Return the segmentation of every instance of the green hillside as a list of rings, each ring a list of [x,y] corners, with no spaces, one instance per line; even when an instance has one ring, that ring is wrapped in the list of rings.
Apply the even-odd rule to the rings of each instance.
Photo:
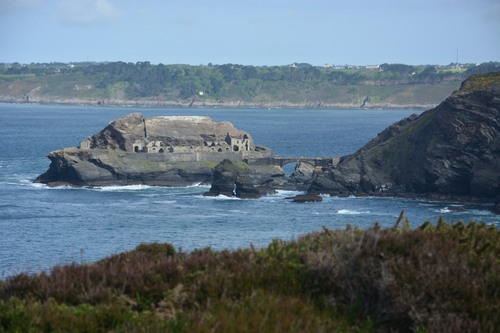
[[[376,107],[429,107],[437,104],[458,88],[463,80],[472,74],[500,71],[500,63],[487,63],[479,65],[443,66],[414,66],[399,64],[386,64],[370,67],[346,66],[331,66],[317,67],[306,64],[295,64],[287,66],[248,66],[228,64],[191,66],[187,65],[153,65],[148,62],[129,63],[121,62],[106,63],[83,63],[65,64],[59,63],[23,65],[16,63],[3,65],[0,69],[0,102],[119,104],[182,106],[275,107]]]

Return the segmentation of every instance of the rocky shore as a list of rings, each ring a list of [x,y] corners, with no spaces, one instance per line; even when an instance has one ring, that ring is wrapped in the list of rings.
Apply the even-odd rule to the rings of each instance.
[[[402,120],[392,125],[352,155],[342,157],[337,165],[314,174],[309,184],[308,192],[315,193],[419,197],[495,203],[498,210],[500,187],[500,73],[492,73],[487,75],[474,76],[463,82],[461,88],[435,108]]]
[[[344,103],[312,102],[294,103],[287,101],[277,101],[256,103],[242,100],[232,101],[219,101],[195,99],[191,100],[168,100],[156,98],[124,99],[103,99],[65,98],[45,97],[35,96],[28,99],[9,95],[0,95],[0,103],[25,103],[55,105],[77,105],[102,106],[152,107],[175,108],[261,108],[310,109],[375,109],[379,108],[390,109],[418,109],[425,110],[436,106],[436,104],[420,103],[407,103],[403,104],[391,103],[367,103],[362,106],[358,103]]]
[[[500,73],[491,73],[486,75],[474,76],[463,82],[462,87],[436,107],[420,114],[411,116],[390,126],[352,155],[328,158],[299,160],[292,175],[287,178],[282,168],[288,159],[273,154],[269,148],[254,145],[249,133],[237,129],[227,122],[216,123],[207,117],[160,117],[145,119],[139,114],[133,114],[115,121],[98,133],[82,141],[79,147],[67,148],[50,153],[48,157],[52,161],[48,171],[35,180],[53,186],[65,184],[87,186],[140,184],[174,186],[202,183],[213,184],[207,195],[222,195],[255,198],[278,189],[300,190],[307,192],[307,196],[295,198],[297,202],[320,201],[320,194],[418,197],[439,200],[490,203],[500,212]]]

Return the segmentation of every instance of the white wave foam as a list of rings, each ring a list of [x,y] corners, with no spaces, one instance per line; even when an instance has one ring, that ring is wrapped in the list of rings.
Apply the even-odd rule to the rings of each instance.
[[[33,182],[30,184],[29,185],[36,188],[43,188],[41,189],[49,188],[46,184],[38,183],[33,183]]]
[[[195,184],[191,184],[193,185],[184,186],[187,188],[211,188],[211,185],[207,184],[197,183]]]
[[[153,203],[158,204],[173,204],[177,202],[176,200],[159,200],[157,201],[153,201]]]
[[[304,191],[300,191],[284,190],[277,190],[275,194],[271,194],[270,196],[271,196],[290,197],[298,195],[301,195],[305,193]]]
[[[224,195],[212,196],[205,196],[201,195],[199,196],[206,199],[215,200],[221,200],[225,201],[234,200],[245,200],[237,197],[229,197]]]
[[[327,211],[325,212],[323,212],[315,211],[317,212],[312,212],[312,215],[321,216],[330,216],[338,213],[335,212]]]
[[[460,205],[450,205],[452,206],[447,206],[443,208],[435,210],[437,212],[442,214],[449,213],[460,213],[464,211],[465,211],[464,207]],[[476,213],[475,215],[477,215]]]
[[[360,211],[345,209],[341,209],[337,211],[337,214],[344,215],[357,215],[366,214],[370,214],[370,212],[368,211]]]
[[[109,186],[95,187],[91,189],[93,189],[103,191],[134,191],[147,189],[151,187],[152,186],[139,184],[137,185],[113,185]]]
[[[359,198],[355,196],[354,195],[344,196],[337,196],[333,195],[335,196],[326,195],[326,197],[332,198],[338,201],[349,200]],[[322,195],[321,195],[322,197],[324,196]]]
[[[49,186],[45,184],[41,183],[37,183],[31,182],[33,183],[25,184],[25,186],[28,186],[40,189],[53,190],[62,190],[60,189],[69,190],[75,190],[80,189],[77,187],[68,185],[54,186]]]

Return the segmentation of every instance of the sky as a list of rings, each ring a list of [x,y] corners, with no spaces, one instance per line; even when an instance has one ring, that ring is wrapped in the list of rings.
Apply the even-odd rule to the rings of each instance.
[[[129,62],[148,61],[154,64],[236,64],[262,66],[283,65],[294,63],[309,63],[315,65],[372,65],[388,63],[448,65],[457,61],[461,63],[477,63],[500,60],[500,0],[180,0],[0,0],[0,63],[33,63],[97,61],[122,61]]]

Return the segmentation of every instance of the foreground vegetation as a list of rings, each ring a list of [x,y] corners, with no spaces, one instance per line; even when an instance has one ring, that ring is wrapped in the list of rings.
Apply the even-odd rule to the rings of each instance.
[[[383,64],[379,66],[353,66],[319,67],[306,64],[295,64],[287,66],[247,66],[231,64],[190,66],[186,65],[153,65],[148,62],[129,63],[121,62],[110,63],[40,64],[21,65],[17,63],[0,65],[0,101],[13,102],[132,104],[148,105],[241,106],[357,107],[362,106],[421,106],[426,107],[438,104],[459,87],[464,79],[474,74],[500,71],[500,63],[492,62],[479,65],[474,64],[442,66],[415,66],[400,64]]]
[[[349,226],[342,230],[325,229],[289,242],[275,240],[267,248],[257,249],[253,248],[230,251],[214,251],[208,248],[188,253],[177,253],[170,244],[141,244],[135,250],[110,257],[93,264],[55,267],[50,273],[21,274],[0,282],[0,332],[269,332],[359,332],[380,331],[451,332],[494,332],[500,325],[500,232],[495,227],[473,222],[448,224],[441,220],[434,226],[428,222],[413,230],[401,216],[393,229],[376,226],[363,230]]]

